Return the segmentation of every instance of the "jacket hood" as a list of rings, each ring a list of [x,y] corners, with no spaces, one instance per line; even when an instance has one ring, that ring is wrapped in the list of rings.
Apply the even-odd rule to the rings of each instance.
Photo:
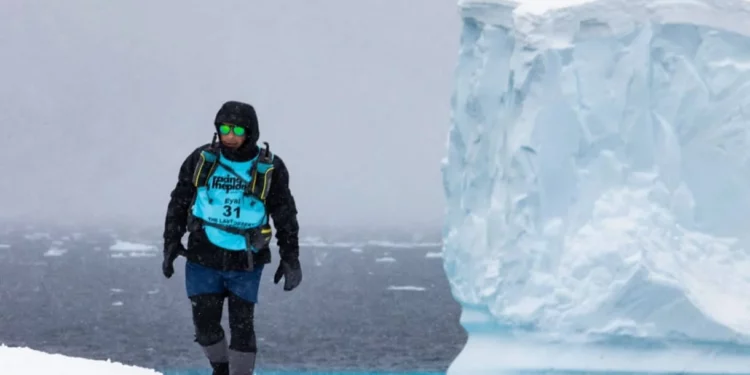
[[[247,133],[246,138],[246,144],[255,145],[259,139],[259,126],[256,112],[253,106],[249,104],[237,101],[229,101],[224,103],[217,113],[214,123],[216,128],[223,123],[227,123],[237,125],[246,129]]]

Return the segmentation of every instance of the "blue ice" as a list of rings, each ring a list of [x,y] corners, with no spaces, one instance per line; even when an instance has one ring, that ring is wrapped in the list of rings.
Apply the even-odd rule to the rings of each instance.
[[[442,167],[447,204],[443,261],[453,295],[463,306],[462,323],[469,333],[468,343],[449,369],[448,375],[563,372],[570,373],[750,373],[750,95],[750,2],[742,0],[561,0],[557,1],[461,0],[462,25],[447,155]]]

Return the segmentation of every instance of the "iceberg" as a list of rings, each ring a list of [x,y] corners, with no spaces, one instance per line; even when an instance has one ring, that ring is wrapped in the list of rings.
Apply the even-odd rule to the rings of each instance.
[[[550,371],[595,372],[750,373],[750,123],[750,2],[743,0],[463,0],[458,2],[462,24],[446,158],[442,166],[446,211],[443,239],[443,264],[454,297],[462,306],[461,323],[468,333],[468,342],[448,370],[448,375]]]
[[[154,370],[107,361],[95,360],[47,353],[29,348],[17,347],[10,347],[0,344],[0,368],[3,375],[47,375],[51,374],[60,375],[160,375],[163,374]]]
[[[155,246],[151,245],[125,241],[117,240],[116,239],[116,243],[110,246],[110,250],[115,251],[133,251],[138,252],[149,251],[153,251],[157,250]]]

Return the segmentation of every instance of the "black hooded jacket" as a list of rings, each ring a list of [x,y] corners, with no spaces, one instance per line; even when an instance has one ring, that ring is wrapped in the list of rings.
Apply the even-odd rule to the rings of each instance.
[[[296,260],[299,255],[297,210],[294,198],[289,187],[289,173],[283,161],[278,155],[274,155],[273,165],[274,169],[271,179],[271,186],[266,202],[266,209],[273,224],[281,258],[285,260]],[[165,251],[179,242],[188,229],[188,216],[197,190],[192,182],[193,173],[200,159],[200,153],[212,145],[207,144],[197,148],[185,159],[180,168],[177,183],[171,194],[171,198],[168,205],[163,236]],[[231,251],[217,247],[208,240],[202,227],[189,235],[186,256],[187,260],[212,268],[230,270],[246,269],[248,260],[246,252]],[[217,114],[216,124],[227,122],[248,127],[247,141],[237,150],[220,149],[224,156],[233,161],[246,161],[255,157],[259,151],[256,144],[258,138],[257,123],[253,110],[248,123],[248,116],[227,119],[227,112],[238,108],[247,111],[247,103],[227,102]],[[263,248],[254,257],[254,265],[271,263],[271,254],[269,248]]]

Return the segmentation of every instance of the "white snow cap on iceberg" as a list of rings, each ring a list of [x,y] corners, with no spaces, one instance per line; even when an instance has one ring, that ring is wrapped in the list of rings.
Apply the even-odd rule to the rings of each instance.
[[[608,21],[611,27],[624,26],[636,20],[652,20],[658,23],[685,23],[719,28],[729,31],[740,33],[750,33],[750,24],[747,19],[750,15],[749,0],[458,0],[458,5],[463,11],[480,20],[500,26],[515,18],[515,30],[522,32],[537,32],[541,30],[531,30],[536,26],[541,25],[540,19],[555,20],[555,27],[565,27],[561,23],[570,25],[591,18]],[[556,33],[560,29],[547,29],[548,32]],[[512,9],[511,18],[505,9],[501,8]]]
[[[87,359],[47,353],[27,348],[8,347],[0,344],[0,372],[4,375],[102,375],[163,375],[158,371],[113,362]]]

